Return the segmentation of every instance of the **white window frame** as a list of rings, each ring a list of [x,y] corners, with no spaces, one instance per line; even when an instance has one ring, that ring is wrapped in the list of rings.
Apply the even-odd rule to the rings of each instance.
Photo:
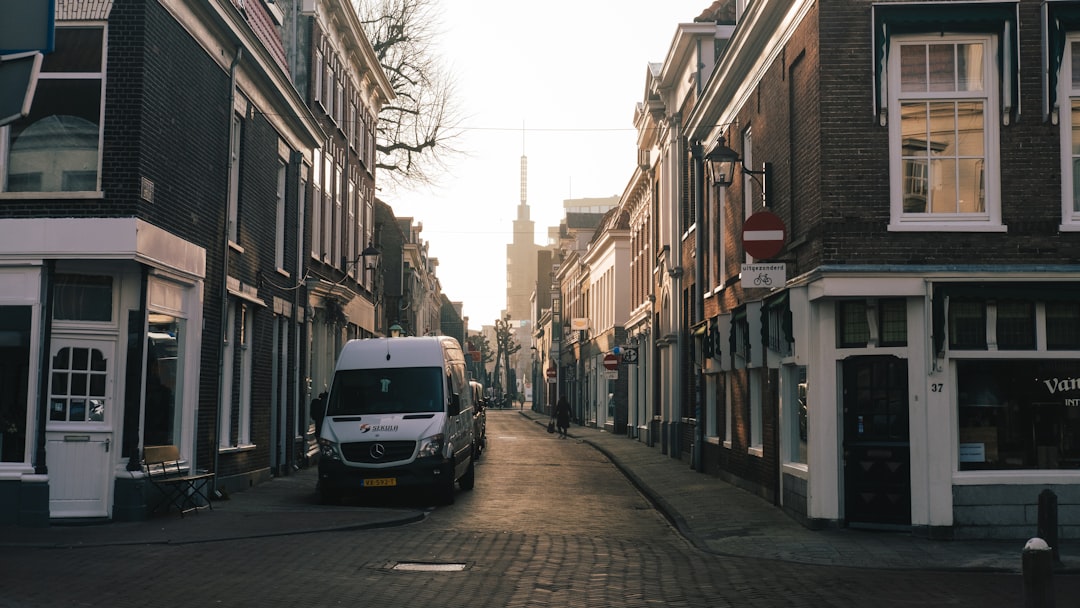
[[[1061,169],[1062,211],[1060,231],[1080,231],[1080,206],[1074,206],[1074,198],[1078,196],[1077,192],[1080,187],[1080,182],[1074,173],[1074,162],[1080,169],[1080,150],[1074,154],[1072,143],[1072,135],[1075,128],[1080,138],[1080,124],[1074,124],[1072,109],[1074,105],[1080,107],[1080,81],[1073,83],[1071,76],[1073,67],[1071,50],[1074,44],[1080,46],[1080,32],[1066,35],[1066,43],[1059,69],[1057,100],[1062,100],[1059,123]]]
[[[350,176],[348,182],[347,196],[346,245],[347,257],[351,265],[348,266],[348,271],[357,281],[362,274],[366,265],[365,260],[359,259],[360,248],[359,243],[360,237],[358,211],[359,205],[357,184],[355,175],[356,171],[354,167],[350,167]]]
[[[55,29],[71,28],[86,29],[102,29],[101,66],[99,72],[48,72],[41,68],[37,77],[38,81],[55,80],[98,80],[100,84],[99,113],[97,120],[98,135],[97,140],[95,189],[91,191],[32,191],[8,192],[10,141],[10,126],[0,126],[0,198],[39,198],[46,194],[51,198],[86,198],[90,196],[97,198],[102,195],[101,190],[106,94],[107,83],[105,70],[108,59],[108,25],[104,22],[88,21],[57,23]]]
[[[312,71],[314,80],[312,85],[313,99],[321,106],[325,107],[323,101],[324,95],[323,90],[325,63],[324,56],[321,48],[316,48],[314,52],[314,58]]]
[[[333,228],[332,261],[335,265],[339,264],[343,266],[342,258],[345,254],[343,246],[345,241],[345,237],[343,199],[347,193],[348,177],[344,166],[339,162],[335,162],[335,178]]]
[[[275,228],[275,268],[281,272],[288,274],[284,269],[284,264],[286,236],[286,193],[287,171],[287,160],[279,158],[277,182]]]
[[[718,440],[719,430],[719,409],[717,405],[718,381],[719,376],[714,373],[706,373],[704,377],[705,419],[705,427],[704,432],[706,439],[714,441]]]
[[[334,171],[335,165],[333,151],[328,147],[324,152],[323,161],[324,172],[323,177],[322,206],[322,235],[323,235],[319,257],[324,263],[330,263],[331,257],[333,228],[334,191],[337,177]]]
[[[801,441],[799,430],[799,417],[800,399],[807,399],[807,382],[799,382],[800,376],[805,377],[808,371],[807,366],[791,365],[784,365],[781,369],[783,428],[781,444],[782,456],[782,461],[785,466],[793,466],[804,470],[808,470],[808,461],[809,441],[807,441],[807,457],[805,461],[799,460],[799,445]]]
[[[234,111],[232,115],[231,126],[229,136],[229,149],[230,163],[228,179],[228,214],[229,242],[235,245],[239,243],[239,197],[241,146],[243,122],[242,116]]]
[[[732,401],[733,394],[732,387],[732,375],[729,373],[725,375],[725,394],[724,403],[725,427],[723,445],[726,448],[730,449],[733,444],[734,415]]]
[[[890,195],[891,220],[888,229],[892,231],[943,232],[1006,232],[1001,217],[1000,168],[1000,129],[1001,103],[998,83],[998,37],[990,34],[934,34],[891,36],[887,74]],[[905,213],[903,208],[904,174],[901,103],[908,100],[951,101],[961,100],[982,101],[984,105],[984,131],[983,136],[984,156],[984,211],[977,213],[923,213],[917,214]],[[901,62],[900,45],[913,44],[967,43],[984,45],[983,82],[983,91],[902,93],[900,88]]]
[[[748,451],[750,455],[759,457],[763,456],[763,422],[762,403],[763,399],[761,383],[763,377],[762,368],[751,368],[748,372],[750,411],[750,433]]]
[[[227,339],[223,349],[223,369],[222,394],[220,399],[219,450],[227,450],[247,447],[251,447],[251,386],[253,355],[252,345],[254,312],[250,304],[230,299],[227,312]],[[238,391],[237,399],[233,399],[233,372],[238,363],[239,375],[236,387]],[[235,410],[238,414],[235,443],[233,439],[232,414]],[[243,318],[237,323],[238,313]],[[239,362],[235,360],[239,351]]]

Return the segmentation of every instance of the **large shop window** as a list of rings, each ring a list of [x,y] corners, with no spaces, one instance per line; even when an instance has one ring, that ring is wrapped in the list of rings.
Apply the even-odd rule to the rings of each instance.
[[[160,313],[150,313],[146,350],[145,423],[145,445],[167,445],[180,443],[183,377],[183,355],[184,337],[180,319]]]
[[[99,173],[101,153],[101,130],[104,86],[104,30],[100,27],[59,27],[55,27],[55,51],[44,57],[30,113],[0,131],[0,190],[7,192],[94,192],[99,191]]]
[[[1080,469],[1080,360],[1029,360],[957,360],[958,414],[958,464],[960,470],[1039,469]]]
[[[1000,229],[1001,218],[997,179],[999,123],[1009,125],[1018,91],[1017,58],[1017,7],[1015,3],[949,3],[945,5],[920,4],[916,6],[882,5],[874,6],[874,31],[877,110],[882,124],[890,126],[891,230],[977,230]]]

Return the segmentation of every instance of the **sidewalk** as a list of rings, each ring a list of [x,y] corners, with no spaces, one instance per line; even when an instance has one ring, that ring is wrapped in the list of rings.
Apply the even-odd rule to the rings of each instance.
[[[75,548],[95,546],[140,544],[185,544],[248,538],[302,534],[335,530],[350,530],[394,526],[422,520],[427,512],[416,508],[379,508],[356,506],[345,508],[320,505],[316,492],[317,468],[298,470],[290,475],[275,478],[225,499],[212,501],[212,509],[189,513],[182,519],[175,510],[144,521],[53,525],[48,527],[0,526],[0,546]]]
[[[975,570],[1020,573],[1023,542],[1006,541],[930,540],[899,532],[868,531],[852,529],[809,530],[768,502],[713,476],[696,472],[685,463],[668,457],[638,441],[592,428],[574,425],[570,428],[569,437],[588,443],[603,453],[661,510],[686,538],[701,550],[720,555],[772,559],[811,564],[892,569]],[[1060,554],[1062,565],[1056,573],[1080,573],[1080,540],[1062,543]],[[540,425],[546,425],[548,416],[527,410],[522,414]]]

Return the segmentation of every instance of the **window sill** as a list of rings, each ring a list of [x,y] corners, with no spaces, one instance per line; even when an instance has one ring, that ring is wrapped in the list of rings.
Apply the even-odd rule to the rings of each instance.
[[[1037,485],[1060,484],[1076,484],[1080,478],[1080,470],[1072,469],[1009,469],[1011,470],[954,471],[952,483],[957,486],[988,485]]]
[[[887,230],[891,232],[997,232],[1003,233],[1009,231],[1006,225],[983,222],[972,223],[968,222],[909,222],[897,223],[893,222],[888,225]]]
[[[254,444],[243,444],[245,445],[233,446],[219,446],[218,451],[219,454],[229,454],[247,452],[255,450],[257,446]]]
[[[245,250],[242,246],[230,239],[228,243],[229,248],[239,253],[243,254]]]
[[[100,191],[90,191],[70,192],[62,191],[60,192],[0,192],[0,200],[33,200],[50,199],[97,200],[104,199],[104,192]]]
[[[749,447],[747,451],[748,455],[755,457],[762,458],[763,456],[763,447],[759,445],[757,446],[753,446]]]
[[[783,473],[805,480],[809,478],[809,472],[808,465],[801,463],[794,462],[784,463],[782,469]]]

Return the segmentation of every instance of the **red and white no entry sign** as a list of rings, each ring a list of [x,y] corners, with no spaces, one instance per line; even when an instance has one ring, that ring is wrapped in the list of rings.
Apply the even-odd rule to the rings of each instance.
[[[550,379],[555,379],[557,376],[557,372],[556,368],[548,368],[546,371],[546,377]]]
[[[768,259],[778,254],[786,243],[786,228],[782,220],[776,214],[766,211],[762,211],[753,214],[744,221],[742,237],[744,251],[756,259]]]
[[[608,370],[617,370],[619,363],[619,358],[617,355],[609,353],[604,356],[603,363],[604,367]]]

